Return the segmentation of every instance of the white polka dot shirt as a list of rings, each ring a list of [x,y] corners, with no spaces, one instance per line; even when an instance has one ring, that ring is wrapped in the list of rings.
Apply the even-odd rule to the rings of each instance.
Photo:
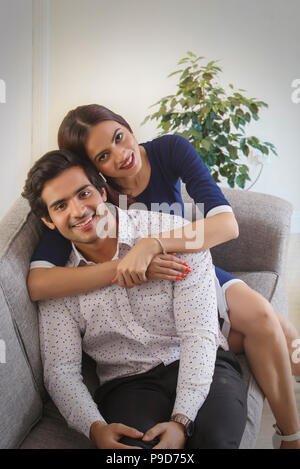
[[[45,385],[51,397],[70,426],[89,437],[90,426],[96,420],[104,420],[83,381],[81,373],[82,350],[96,361],[99,381],[103,384],[113,379],[146,372],[160,364],[168,365],[176,360],[180,360],[176,397],[173,413],[182,413],[193,421],[208,394],[213,375],[217,348],[221,346],[227,350],[227,342],[219,330],[214,272],[209,251],[177,255],[187,262],[192,270],[185,279],[178,281],[152,280],[131,289],[126,289],[114,284],[77,296],[39,301],[40,336]],[[118,247],[116,257],[123,257],[140,238],[182,226],[188,222],[178,217],[156,212],[134,210],[124,211],[118,208],[119,218]],[[67,266],[72,267],[89,264],[73,246]]]

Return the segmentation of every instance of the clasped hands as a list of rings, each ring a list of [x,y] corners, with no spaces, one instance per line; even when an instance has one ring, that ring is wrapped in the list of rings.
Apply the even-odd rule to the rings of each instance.
[[[122,287],[131,288],[146,282],[150,279],[181,280],[191,271],[187,263],[176,257],[175,253],[165,254],[161,254],[161,247],[155,238],[143,238],[133,247],[125,257],[121,259],[116,268],[116,275],[112,278],[112,283],[116,283]]]
[[[151,449],[183,449],[186,441],[183,425],[174,421],[160,423],[151,428],[144,434],[136,429],[120,423],[107,424],[104,422],[96,421],[91,425],[90,434],[91,439],[99,449],[143,449],[138,446],[131,446],[120,443],[119,440],[125,436],[135,439],[140,439],[145,442],[150,442],[155,438],[159,438],[159,443]]]

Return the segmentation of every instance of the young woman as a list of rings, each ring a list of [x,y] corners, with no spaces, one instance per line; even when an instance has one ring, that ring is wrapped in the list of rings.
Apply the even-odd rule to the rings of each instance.
[[[101,106],[89,105],[70,111],[60,126],[58,138],[60,148],[68,149],[90,159],[112,187],[153,209],[153,203],[167,202],[170,206],[176,202],[183,208],[180,190],[180,179],[185,183],[188,192],[195,202],[204,204],[204,220],[194,221],[178,238],[176,231],[159,235],[166,253],[175,253],[179,251],[194,251],[208,249],[238,236],[238,227],[230,206],[191,144],[179,136],[164,136],[139,146],[128,123],[120,116]],[[253,372],[269,403],[277,423],[276,435],[280,448],[300,448],[300,428],[293,389],[291,369],[295,375],[300,375],[300,365],[290,362],[293,340],[298,338],[298,333],[287,319],[275,312],[267,300],[238,279],[216,267],[216,278],[222,288],[218,301],[219,313],[224,326],[222,331],[230,330],[228,337],[230,349],[237,353],[245,351]],[[52,233],[47,233],[35,252],[28,280],[28,286],[32,299],[37,300],[49,297],[73,295],[109,284],[112,280],[125,287],[129,288],[150,278],[181,279],[188,274],[188,269],[176,256],[165,254],[153,258],[153,245],[157,240],[150,238],[143,239],[121,260],[78,269],[67,269],[63,267],[69,255],[70,245]],[[193,234],[199,235],[191,248],[187,248]],[[200,236],[202,229],[204,237]]]

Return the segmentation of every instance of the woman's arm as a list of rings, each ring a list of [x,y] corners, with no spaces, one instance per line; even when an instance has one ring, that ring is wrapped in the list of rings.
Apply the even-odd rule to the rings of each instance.
[[[77,267],[71,268],[67,267],[37,268],[30,270],[27,280],[27,286],[30,297],[32,301],[37,301],[50,298],[59,298],[67,296],[77,295],[102,287],[110,285],[116,274],[116,269],[121,259],[84,267]],[[187,271],[183,261],[175,256],[171,255],[158,255],[153,257],[148,267],[147,274],[147,279],[163,279],[173,281],[177,280],[179,276],[187,276]],[[132,287],[136,284],[134,283],[120,285],[128,288]]]
[[[223,212],[214,216],[189,223],[172,230],[167,231],[163,231],[156,236],[161,240],[163,247],[167,253],[182,252],[196,252],[203,251],[234,238],[238,237],[238,225],[232,212]],[[132,287],[147,281],[147,270],[154,257],[161,253],[162,249],[158,241],[153,237],[144,237],[138,242],[120,262],[116,268],[116,274],[113,279],[119,286]],[[180,260],[175,258],[175,261],[180,262]],[[157,276],[154,278],[165,278]]]
[[[116,268],[120,259],[104,263],[88,266],[70,268],[66,267],[40,268],[31,269],[27,279],[27,285],[30,297],[33,301],[37,301],[48,298],[58,298],[68,296],[77,295],[101,287],[109,285],[116,272]]]
[[[161,248],[156,240],[152,238],[144,238],[132,248],[130,252],[122,259],[80,268],[55,267],[51,268],[38,268],[30,270],[27,281],[27,285],[31,301],[37,301],[48,298],[70,296],[80,294],[98,288],[109,285],[113,279],[121,286],[130,288],[151,278],[174,280],[186,271],[182,261],[174,256],[165,257],[161,261],[158,257],[153,265],[156,269],[152,272],[148,269],[155,256],[161,252]],[[200,220],[191,223],[171,231],[162,233],[158,235],[168,253],[181,252],[195,252],[208,249],[238,236],[238,225],[232,212],[225,212]]]
[[[223,212],[204,219],[198,220],[184,226],[168,232],[162,232],[159,236],[167,252],[194,252],[203,251],[238,237],[239,233],[238,225],[234,215],[232,212]]]

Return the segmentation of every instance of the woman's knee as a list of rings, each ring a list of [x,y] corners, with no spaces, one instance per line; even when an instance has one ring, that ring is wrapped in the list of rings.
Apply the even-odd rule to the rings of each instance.
[[[242,285],[243,290],[236,292],[232,291],[228,297],[229,314],[233,329],[235,329],[242,333],[245,337],[254,334],[259,336],[263,335],[268,336],[271,334],[277,333],[280,326],[277,316],[270,302],[260,294],[246,286]]]
[[[280,332],[280,324],[276,316],[276,314],[272,306],[265,298],[261,297],[257,302],[254,312],[254,319],[252,324],[250,320],[249,328],[249,332],[253,331],[252,332],[261,336],[262,335],[268,337],[276,335]]]

